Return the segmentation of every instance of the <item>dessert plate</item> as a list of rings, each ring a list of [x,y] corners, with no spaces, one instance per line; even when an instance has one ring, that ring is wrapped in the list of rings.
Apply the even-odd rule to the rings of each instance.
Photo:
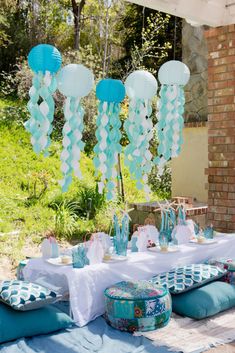
[[[106,263],[114,263],[126,261],[128,260],[128,256],[111,256],[111,258],[106,260],[107,259],[103,259],[103,262]]]
[[[213,239],[207,239],[203,242],[198,242],[197,239],[193,239],[189,241],[191,242],[189,243],[192,243],[200,245],[208,245],[218,243],[217,240]]]
[[[71,257],[68,263],[63,263],[61,257],[56,257],[58,258],[52,258],[46,259],[46,263],[47,262],[53,265],[58,266],[65,266],[72,265],[72,259]]]
[[[166,254],[177,252],[181,251],[180,250],[177,246],[170,246],[167,251],[163,251],[159,248],[161,247],[152,247],[148,248],[148,251],[155,252],[159,253]]]

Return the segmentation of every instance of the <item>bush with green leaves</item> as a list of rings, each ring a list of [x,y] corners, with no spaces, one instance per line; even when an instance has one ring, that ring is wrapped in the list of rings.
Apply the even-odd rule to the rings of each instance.
[[[157,193],[160,199],[169,199],[171,196],[171,169],[169,164],[168,163],[165,167],[164,172],[162,176],[159,176],[155,167],[152,170],[149,176],[148,181],[152,191],[155,193]]]
[[[54,228],[56,236],[60,237],[61,238],[71,238],[76,228],[77,214],[76,215],[77,204],[73,202],[69,202],[63,201],[59,204],[54,203],[55,213],[55,228]]]

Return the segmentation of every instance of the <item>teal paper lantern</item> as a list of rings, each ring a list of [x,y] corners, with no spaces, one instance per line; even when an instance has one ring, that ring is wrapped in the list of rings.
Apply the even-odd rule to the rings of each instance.
[[[96,89],[96,96],[100,101],[98,109],[98,116],[96,122],[97,128],[96,133],[97,143],[94,148],[95,156],[93,161],[97,174],[101,172],[101,179],[98,185],[100,194],[103,192],[105,185],[107,189],[107,199],[109,200],[114,199],[117,174],[116,167],[118,160],[118,155],[121,151],[121,147],[120,143],[121,135],[120,129],[121,123],[119,116],[120,112],[120,102],[125,98],[125,88],[123,84],[120,80],[110,79],[104,79],[99,82]]]
[[[30,68],[36,73],[42,72],[44,75],[46,71],[48,71],[53,74],[57,72],[60,68],[62,61],[61,55],[57,48],[51,45],[47,44],[40,44],[32,48],[28,56],[28,63]]]
[[[125,88],[123,84],[120,80],[112,79],[102,79],[97,85],[96,90],[96,94],[97,98],[101,101],[110,103],[112,102],[119,103],[124,99],[125,95]]]
[[[31,141],[34,150],[37,154],[44,150],[44,155],[48,155],[48,147],[50,146],[51,142],[50,136],[52,131],[52,124],[54,116],[54,111],[55,105],[53,95],[56,89],[56,84],[55,73],[59,70],[62,61],[60,53],[54,46],[47,44],[41,44],[32,48],[28,56],[28,63],[34,74],[32,87],[30,89],[29,93],[30,99],[27,105],[30,115],[30,119],[25,124],[25,129],[31,133]]]
[[[84,142],[82,141],[82,137],[84,126],[83,120],[84,114],[84,110],[80,103],[80,98],[89,94],[93,87],[94,83],[94,76],[91,70],[82,65],[74,64],[69,64],[62,68],[57,77],[57,82],[59,91],[66,96],[67,96],[64,107],[65,123],[63,129],[63,149],[61,155],[61,170],[63,174],[63,179],[60,183],[62,187],[63,192],[67,191],[72,181],[72,174],[79,178],[81,178],[80,164],[81,154],[84,148]]]
[[[128,119],[125,120],[124,127],[129,140],[129,144],[125,150],[125,163],[128,167],[132,176],[136,181],[136,185],[137,189],[143,189],[148,200],[150,196],[150,189],[147,183],[148,181],[148,175],[152,168],[152,154],[149,149],[150,145],[150,141],[153,137],[153,125],[151,117],[152,111],[152,99],[156,94],[158,86],[157,81],[151,73],[143,70],[137,70],[130,74],[125,81],[125,86],[127,94],[130,98]]]
[[[84,66],[80,64],[70,64],[63,67],[60,71],[57,76],[57,83],[59,91],[64,95],[68,97],[83,97],[87,96],[92,89],[94,84],[94,76],[91,70]]]

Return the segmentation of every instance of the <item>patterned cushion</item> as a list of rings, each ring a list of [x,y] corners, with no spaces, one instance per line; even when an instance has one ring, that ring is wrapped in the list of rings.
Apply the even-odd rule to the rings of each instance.
[[[175,268],[168,272],[162,273],[152,278],[151,282],[156,284],[161,285],[168,289],[172,294],[176,294],[185,292],[192,289],[200,286],[206,283],[211,282],[215,280],[224,276],[227,272],[226,270],[218,267],[204,264],[192,264],[194,265],[189,265],[182,267]]]
[[[228,271],[225,277],[223,277],[223,281],[224,281],[233,285],[235,285],[235,259],[229,258],[219,258],[215,259],[212,259],[208,261],[208,264],[220,267],[220,268],[225,269]]]
[[[156,285],[147,281],[124,281],[118,283],[115,285],[105,289],[106,319],[109,324],[117,329],[124,331],[146,331],[153,330],[165,326],[169,321],[171,313],[171,298],[169,292],[164,288]]]
[[[11,307],[16,310],[25,311],[30,310],[37,309],[46,305],[54,302],[61,297],[61,296],[51,290],[36,284],[27,281],[13,280],[9,280],[1,282],[0,287],[0,300]]]

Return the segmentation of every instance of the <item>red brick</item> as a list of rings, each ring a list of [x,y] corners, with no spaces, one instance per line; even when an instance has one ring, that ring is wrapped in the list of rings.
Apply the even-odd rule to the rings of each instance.
[[[231,72],[227,72],[215,73],[210,79],[210,81],[216,83],[214,82],[222,81],[226,81],[230,80],[234,78],[234,76],[233,72],[229,71]]]
[[[235,90],[234,87],[226,87],[228,88],[220,89],[216,90],[215,93],[215,97],[220,96],[227,96],[231,95],[235,96],[234,95]]]
[[[228,214],[230,214],[235,215],[235,208],[228,208]]]
[[[224,128],[226,128],[235,127],[235,119],[233,120],[223,120],[223,119],[220,121],[214,121],[211,119],[208,123],[208,125],[209,129]]]
[[[232,233],[235,229],[235,222],[233,223],[228,223],[227,227],[228,231],[229,229]]]
[[[212,75],[216,74],[223,73],[227,72],[227,65],[221,65],[219,66],[214,66],[210,67],[209,65],[208,70],[208,75],[209,75],[213,74]]]
[[[223,27],[211,28],[209,29],[204,32],[204,36],[210,41],[212,37],[216,37],[217,40],[218,36],[224,35],[224,34],[229,32],[229,27],[227,26],[221,26]]]
[[[234,32],[235,30],[235,24],[232,24],[228,26],[228,32]]]
[[[231,192],[235,192],[235,185],[228,185],[228,191]]]

